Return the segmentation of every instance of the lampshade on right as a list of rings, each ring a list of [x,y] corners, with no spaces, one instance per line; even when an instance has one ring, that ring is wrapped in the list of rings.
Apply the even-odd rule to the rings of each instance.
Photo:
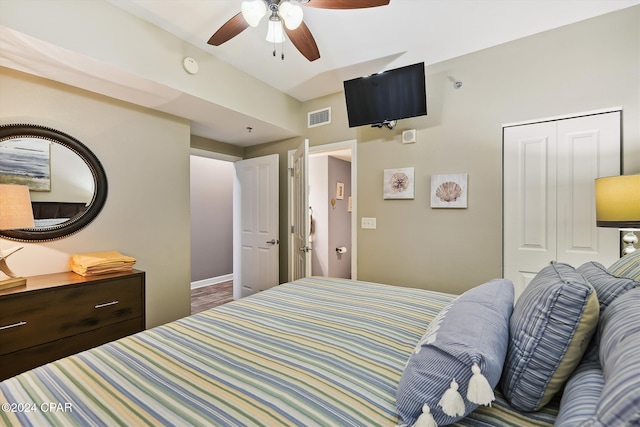
[[[622,239],[627,245],[624,250],[625,254],[635,251],[634,245],[638,240],[633,231],[640,230],[640,175],[624,175],[609,177],[595,179],[596,210],[596,219],[598,227],[610,227],[617,228],[628,232]]]

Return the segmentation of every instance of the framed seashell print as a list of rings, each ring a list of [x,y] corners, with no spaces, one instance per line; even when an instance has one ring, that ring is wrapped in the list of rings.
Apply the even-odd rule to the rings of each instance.
[[[384,199],[414,199],[414,167],[409,168],[387,169],[384,170],[383,193]]]
[[[461,173],[459,174],[451,174],[433,175],[431,178],[431,208],[467,208],[467,189],[468,173]]]

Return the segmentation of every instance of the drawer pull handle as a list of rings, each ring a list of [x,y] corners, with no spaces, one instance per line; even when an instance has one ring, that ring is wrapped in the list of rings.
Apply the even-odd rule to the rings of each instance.
[[[26,321],[22,321],[13,324],[2,326],[1,325],[0,330],[3,330],[21,326],[26,325],[27,323]]]
[[[120,302],[116,300],[114,301],[95,305],[95,309],[97,309],[109,306],[118,304]]]

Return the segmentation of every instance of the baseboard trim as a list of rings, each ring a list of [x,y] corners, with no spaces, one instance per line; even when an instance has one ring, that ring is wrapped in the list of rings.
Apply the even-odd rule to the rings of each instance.
[[[191,290],[206,286],[213,285],[233,280],[233,273],[225,275],[206,279],[193,282],[191,282]]]

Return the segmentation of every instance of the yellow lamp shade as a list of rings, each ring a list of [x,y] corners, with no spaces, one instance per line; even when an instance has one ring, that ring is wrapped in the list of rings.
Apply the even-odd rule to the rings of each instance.
[[[629,228],[640,228],[640,175],[625,175],[609,177],[595,179],[596,208],[596,214],[597,226],[602,227]]]

